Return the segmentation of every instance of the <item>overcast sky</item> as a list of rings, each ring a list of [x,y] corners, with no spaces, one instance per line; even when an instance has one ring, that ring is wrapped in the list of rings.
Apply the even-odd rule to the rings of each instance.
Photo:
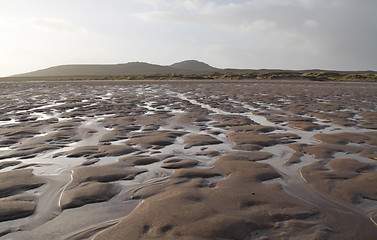
[[[21,73],[63,64],[85,64],[94,63],[107,64],[139,61],[167,65],[184,60],[193,59],[205,62],[215,67],[252,68],[312,69],[316,68],[342,70],[377,70],[377,0],[242,0],[238,1],[222,0],[212,1],[196,0],[35,0],[0,0],[0,77]]]

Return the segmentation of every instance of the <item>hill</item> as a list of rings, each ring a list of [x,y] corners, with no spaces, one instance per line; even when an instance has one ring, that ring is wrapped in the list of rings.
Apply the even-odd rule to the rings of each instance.
[[[42,80],[46,81],[73,80],[184,80],[182,79],[190,80],[194,79],[199,80],[227,80],[248,80],[252,79],[259,80],[299,80],[322,81],[362,81],[377,82],[377,72],[371,71],[337,71],[313,69],[314,70],[293,70],[271,69],[261,69],[257,70],[247,69],[233,69],[229,68],[223,69],[215,68],[205,63],[194,60],[188,60],[165,66],[141,62],[133,62],[122,64],[103,65],[98,64],[94,65],[63,65],[12,76],[5,78],[1,78],[0,81],[38,81]]]
[[[194,60],[186,60],[188,61],[184,61],[170,65],[172,68],[190,72],[212,72],[221,71],[221,69],[215,68],[205,63]]]
[[[194,60],[189,60],[169,65],[171,66],[164,66],[140,62],[132,62],[124,64],[104,65],[65,65],[57,66],[22,74],[15,75],[11,77],[56,77],[79,76],[95,76],[134,75],[159,74],[195,74],[219,71],[219,69],[212,67],[205,63]]]

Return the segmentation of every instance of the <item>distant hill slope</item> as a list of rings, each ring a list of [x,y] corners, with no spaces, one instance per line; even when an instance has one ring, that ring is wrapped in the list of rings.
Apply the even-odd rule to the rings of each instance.
[[[188,71],[203,72],[215,72],[220,70],[222,69],[215,68],[205,63],[194,60],[186,60],[188,61],[184,61],[170,65],[170,67],[174,68],[175,69],[179,69]]]
[[[194,60],[189,60],[169,65],[171,66],[164,66],[140,62],[132,62],[124,64],[104,65],[64,65],[52,67],[49,68],[31,72],[12,76],[13,77],[53,77],[76,76],[87,76],[110,75],[128,75],[151,74],[156,74],[160,73],[164,74],[169,73],[173,74],[186,73],[198,73],[213,72],[221,70],[221,69],[214,68],[205,63]]]

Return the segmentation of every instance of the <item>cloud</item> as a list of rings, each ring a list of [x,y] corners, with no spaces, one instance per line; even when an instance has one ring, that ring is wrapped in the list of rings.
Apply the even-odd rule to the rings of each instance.
[[[34,27],[42,30],[49,31],[67,32],[76,33],[84,33],[89,32],[84,27],[80,25],[64,19],[48,18],[33,17],[31,18],[26,19],[26,22],[30,24]]]
[[[312,28],[319,27],[320,25],[320,23],[318,21],[310,19],[308,19],[304,21],[302,25],[305,27]]]
[[[248,22],[240,25],[240,30],[243,32],[249,33],[250,32],[255,33],[267,31],[274,29],[276,27],[276,23],[272,21],[264,19],[256,19],[258,20]]]
[[[312,67],[339,68],[344,67],[356,69],[364,65],[376,69],[377,64],[372,61],[377,62],[377,54],[375,44],[371,43],[377,41],[377,30],[375,26],[376,18],[377,4],[376,0],[264,0],[230,1],[178,0],[172,1],[162,0],[149,11],[140,12],[137,17],[144,21],[160,23],[167,25],[178,24],[185,29],[206,29],[206,36],[217,36],[223,40],[221,46],[228,49],[232,49],[239,54],[246,52],[251,53],[242,55],[257,56],[256,52],[262,54],[258,49],[263,49],[265,57],[271,56],[270,62],[277,66],[279,62],[288,62],[285,58],[289,56],[289,61],[292,66],[312,63]],[[237,49],[233,48],[231,44],[238,44]],[[222,51],[228,53],[232,51]]]
[[[0,63],[4,69],[10,69],[9,64],[12,58],[15,66],[24,67],[43,62],[43,66],[55,65],[69,63],[143,61],[168,64],[185,59],[198,59],[220,67],[263,68],[320,68],[346,70],[377,69],[377,29],[374,25],[377,21],[377,0],[211,0],[137,0],[124,1],[116,0],[108,2],[98,1],[78,1],[68,0],[63,3],[54,1],[39,5],[26,0],[18,0],[25,2],[21,10],[17,1],[11,1],[0,8],[0,43],[3,59]],[[71,11],[66,7],[76,5]]]

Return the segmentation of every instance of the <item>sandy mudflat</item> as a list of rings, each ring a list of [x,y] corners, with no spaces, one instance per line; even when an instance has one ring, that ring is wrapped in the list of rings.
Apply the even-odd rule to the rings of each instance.
[[[83,81],[79,82],[47,82],[1,83],[0,108],[0,239],[233,239],[374,239],[377,234],[377,84],[362,83],[290,82],[128,82]]]

